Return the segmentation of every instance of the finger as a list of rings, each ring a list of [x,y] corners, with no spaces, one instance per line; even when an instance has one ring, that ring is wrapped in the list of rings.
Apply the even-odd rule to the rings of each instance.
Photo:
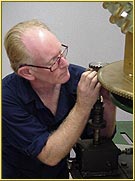
[[[93,71],[93,68],[87,68],[86,71]]]
[[[97,82],[97,72],[94,71],[89,74],[87,76],[85,80],[85,86],[92,90],[93,90]]]
[[[80,79],[81,81],[85,81],[85,79],[86,79],[88,75],[92,73],[92,70],[87,71],[83,72]]]
[[[98,72],[95,71],[91,72],[91,73],[87,75],[86,80],[88,83],[90,87],[92,83],[92,85],[96,83],[97,83],[97,73]]]
[[[94,91],[98,97],[100,94],[101,84],[98,82],[95,87],[94,90]]]
[[[96,87],[99,91],[101,88],[101,83],[99,81],[96,85]]]
[[[97,75],[95,75],[90,82],[89,85],[91,89],[94,89],[98,83]]]

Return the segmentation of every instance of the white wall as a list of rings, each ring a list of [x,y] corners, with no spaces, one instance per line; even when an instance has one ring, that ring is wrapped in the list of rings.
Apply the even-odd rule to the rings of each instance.
[[[5,76],[12,71],[10,67],[9,62],[4,49],[3,44],[3,38],[7,30],[19,22],[22,21],[35,18],[40,20],[46,23],[61,41],[69,46],[69,50],[68,57],[69,62],[81,65],[87,67],[89,63],[93,61],[98,62],[111,62],[121,60],[123,60],[124,56],[124,51],[125,35],[121,33],[120,28],[114,25],[109,22],[110,13],[102,7],[102,2],[2,2],[2,76]],[[127,113],[117,108],[117,120],[132,120],[132,114]]]

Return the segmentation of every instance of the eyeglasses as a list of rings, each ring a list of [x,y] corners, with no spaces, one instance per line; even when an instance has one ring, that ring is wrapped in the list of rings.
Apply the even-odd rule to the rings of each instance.
[[[66,58],[68,51],[68,46],[63,44],[61,44],[61,46],[63,50],[61,50],[61,53],[56,57],[52,59],[53,63],[52,65],[48,67],[46,66],[41,66],[29,64],[22,64],[18,67],[20,68],[26,66],[34,67],[39,68],[48,69],[52,72],[57,69],[60,63],[60,61],[62,57]]]

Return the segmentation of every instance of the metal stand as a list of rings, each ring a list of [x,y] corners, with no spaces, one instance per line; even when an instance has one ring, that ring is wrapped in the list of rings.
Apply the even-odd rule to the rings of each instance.
[[[103,138],[100,135],[100,129],[102,129],[106,126],[105,121],[103,118],[103,113],[104,109],[103,106],[102,97],[99,97],[93,108],[92,112],[91,113],[89,123],[91,127],[94,131],[94,135],[93,139],[89,139],[79,140],[77,143],[75,147],[76,157],[74,160],[70,160],[70,165],[69,170],[73,178],[88,178],[86,179],[95,178],[97,179],[102,178],[131,178],[133,177],[132,168],[132,153],[128,154],[125,152],[123,152],[119,149],[117,147],[113,142],[111,139]],[[90,66],[89,67],[94,69],[97,71],[103,66],[99,63],[95,64],[97,65],[90,64]]]

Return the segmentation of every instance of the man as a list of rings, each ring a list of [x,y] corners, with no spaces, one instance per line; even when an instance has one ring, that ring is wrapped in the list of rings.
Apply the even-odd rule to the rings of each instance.
[[[2,178],[15,179],[53,179],[68,178],[68,171],[66,161],[68,154],[83,132],[87,123],[91,111],[100,93],[101,85],[100,84],[97,79],[97,72],[92,70],[86,71],[82,67],[74,65],[69,65],[66,56],[69,47],[61,43],[45,24],[36,20],[32,20],[20,23],[15,26],[8,31],[5,37],[5,47],[12,67],[15,72],[3,78],[3,101],[3,146],[3,163],[2,161],[3,173]],[[115,127],[115,106],[113,106],[106,91],[101,91],[103,93],[104,103],[104,118],[107,122],[106,128],[102,130],[102,136],[110,137],[113,135]],[[92,130],[88,134],[92,136]]]

